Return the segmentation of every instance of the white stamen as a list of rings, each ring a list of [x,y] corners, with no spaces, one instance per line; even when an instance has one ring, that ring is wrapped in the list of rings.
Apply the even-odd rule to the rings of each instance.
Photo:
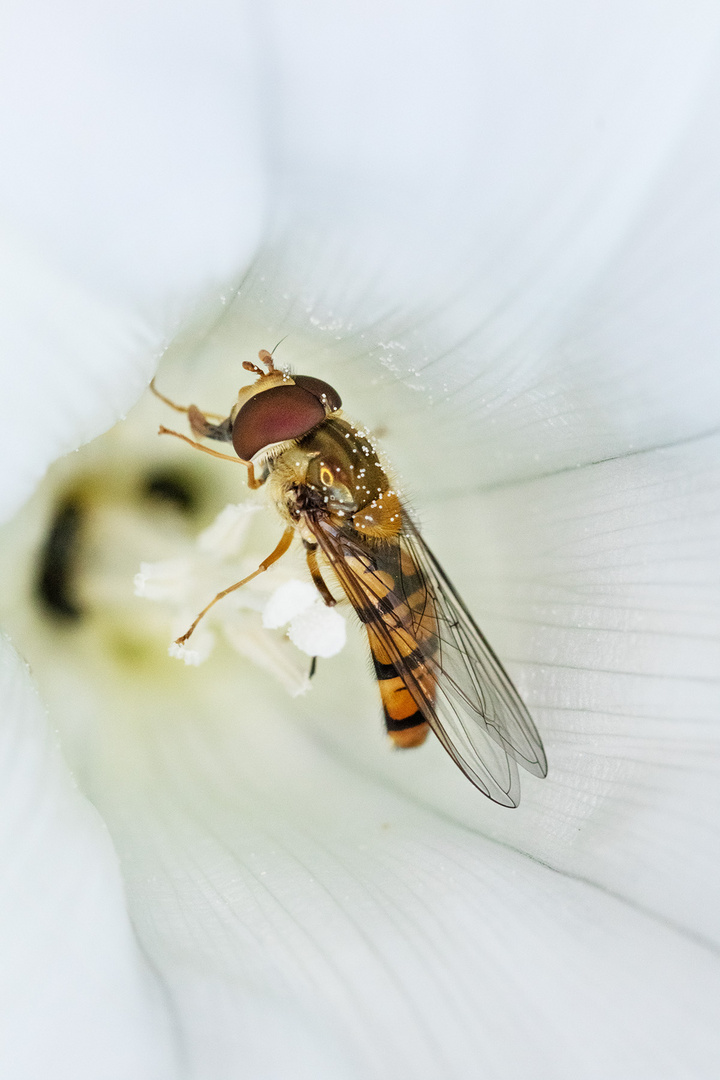
[[[182,659],[186,665],[197,666],[200,664],[199,652],[184,645],[179,645],[174,641],[168,648],[168,656],[172,658]]]
[[[276,629],[287,624],[295,617],[305,611],[313,605],[317,598],[317,591],[312,584],[296,579],[292,579],[277,588],[270,597],[264,609],[262,621],[265,629]]]
[[[235,505],[231,504],[224,508],[209,527],[204,530],[197,539],[199,551],[221,558],[230,557],[239,553],[243,546],[252,519],[260,508],[259,504],[244,503]]]
[[[346,619],[334,609],[327,606],[319,599],[309,608],[292,619],[289,626],[288,635],[293,644],[308,655],[324,658],[332,657],[341,651],[346,641]]]
[[[141,563],[140,572],[134,576],[134,594],[152,600],[182,603],[187,599],[193,562],[187,558],[178,558],[154,563]]]
[[[193,666],[199,666],[201,662],[200,653],[196,650],[173,642],[168,649],[168,657],[182,659],[186,665]]]
[[[309,688],[309,664],[305,656],[329,658],[341,650],[346,640],[345,619],[335,611],[326,607],[312,582],[292,578],[288,580],[283,568],[273,568],[270,572],[234,593],[209,611],[185,645],[171,644],[167,653],[188,665],[199,666],[210,656],[215,644],[215,635],[209,627],[220,628],[235,650],[275,676],[293,696]],[[260,562],[243,550],[249,526],[260,506],[252,503],[226,506],[211,525],[197,538],[192,554],[156,563],[143,563],[135,579],[135,594],[148,599],[169,603],[175,610],[172,631],[174,637],[185,633],[198,613],[219,589],[253,571]],[[290,624],[285,636],[273,632]]]
[[[207,627],[200,625],[193,634],[190,643],[179,645],[174,641],[168,648],[168,655],[173,658],[182,659],[187,666],[198,666],[206,661],[214,649],[216,638],[214,633]],[[173,625],[173,632],[179,634],[184,632],[192,620],[193,616],[186,613],[181,617],[177,618]]]
[[[306,692],[310,686],[308,661],[285,639],[279,638],[270,632],[259,630],[256,623],[253,627],[246,618],[238,617],[225,620],[223,627],[226,638],[237,652],[274,677],[281,683],[291,696],[298,696]]]

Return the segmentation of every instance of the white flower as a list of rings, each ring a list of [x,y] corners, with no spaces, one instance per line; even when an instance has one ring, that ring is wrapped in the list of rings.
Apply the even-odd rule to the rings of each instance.
[[[293,579],[277,587],[263,610],[263,624],[267,629],[288,626],[288,637],[297,647],[309,656],[327,658],[337,655],[343,649],[346,639],[345,619],[338,611],[325,605],[315,589],[310,583]]]
[[[306,666],[269,631],[288,626],[287,637],[305,656],[329,658],[340,653],[346,641],[345,618],[336,611],[325,606],[312,583],[288,577],[281,567],[276,566],[231,594],[218,606],[212,608],[194,631],[189,643],[173,641],[168,650],[170,656],[196,667],[208,659],[216,642],[209,625],[218,623],[236,650],[279,679],[293,695],[305,692],[310,684]],[[177,609],[173,633],[182,636],[209,599],[235,577],[241,579],[253,573],[263,560],[261,553],[254,559],[244,551],[249,527],[260,505],[246,503],[226,506],[199,536],[192,556],[142,564],[134,579],[135,595],[167,603]],[[245,557],[238,569],[238,559],[242,553]],[[236,574],[230,573],[234,563]]]
[[[3,515],[15,513],[53,460],[102,432],[136,403],[163,350],[162,385],[171,396],[221,410],[233,402],[243,361],[283,337],[286,360],[337,385],[350,412],[382,436],[432,543],[523,690],[550,752],[547,781],[525,780],[521,809],[510,813],[483,801],[434,744],[408,754],[388,753],[358,631],[298,701],[221,646],[197,669],[170,662],[159,645],[165,609],[121,591],[137,570],[139,542],[151,564],[175,557],[169,537],[197,535],[180,511],[143,504],[152,468],[196,469],[198,525],[243,495],[244,469],[201,463],[156,439],[147,402],[132,415],[148,440],[115,433],[60,462],[4,535],[2,689],[2,1074],[15,1078],[397,1077],[714,1078],[719,1057],[717,620],[718,260],[716,10],[699,6],[523,4],[354,8],[276,3],[249,19],[234,5],[142,5],[142,9],[16,6],[2,15],[2,259]],[[72,512],[89,526],[73,625],[59,631],[38,608],[36,563],[51,521],[72,531]],[[128,551],[117,575],[104,553]]]

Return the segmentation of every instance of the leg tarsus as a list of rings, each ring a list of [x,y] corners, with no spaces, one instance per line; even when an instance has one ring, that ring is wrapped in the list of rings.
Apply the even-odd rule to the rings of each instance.
[[[248,471],[247,480],[248,487],[252,490],[256,490],[264,484],[265,480],[263,479],[256,479],[252,462],[239,459],[243,465],[245,465]]]
[[[155,378],[153,378],[149,384],[149,388],[151,391],[157,398],[176,411],[184,413],[188,413],[188,408],[179,405],[167,397],[158,390],[155,383]]]

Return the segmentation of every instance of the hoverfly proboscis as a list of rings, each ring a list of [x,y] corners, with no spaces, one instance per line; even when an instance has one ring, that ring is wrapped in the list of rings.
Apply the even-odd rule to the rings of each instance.
[[[457,765],[484,795],[503,806],[516,807],[521,796],[517,764],[540,779],[547,774],[547,759],[535,724],[504,668],[420,534],[394,488],[368,436],[342,416],[340,395],[324,380],[277,369],[269,352],[261,350],[258,357],[268,370],[246,361],[242,367],[258,376],[254,383],[242,388],[227,419],[173,403],[150,384],[153,392],[172,408],[187,414],[194,437],[232,443],[236,456],[221,454],[182,434],[160,426],[160,433],[172,435],[211,455],[245,465],[250,489],[266,485],[286,528],[279,543],[255,572],[216,595],[177,642],[183,644],[212,605],[266,570],[286,552],[296,534],[303,543],[310,575],[326,605],[337,603],[323,574],[331,572],[366,629],[389,735],[397,748],[419,747],[431,729]]]

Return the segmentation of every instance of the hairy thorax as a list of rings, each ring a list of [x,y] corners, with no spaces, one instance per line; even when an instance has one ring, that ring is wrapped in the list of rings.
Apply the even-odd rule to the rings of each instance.
[[[398,534],[402,526],[402,514],[399,500],[368,436],[340,417],[325,421],[290,448],[284,450],[271,465],[268,481],[271,496],[286,517],[300,532],[304,539],[311,538],[303,534],[303,522],[310,515],[326,515],[337,528],[349,528],[371,539],[389,538]]]

